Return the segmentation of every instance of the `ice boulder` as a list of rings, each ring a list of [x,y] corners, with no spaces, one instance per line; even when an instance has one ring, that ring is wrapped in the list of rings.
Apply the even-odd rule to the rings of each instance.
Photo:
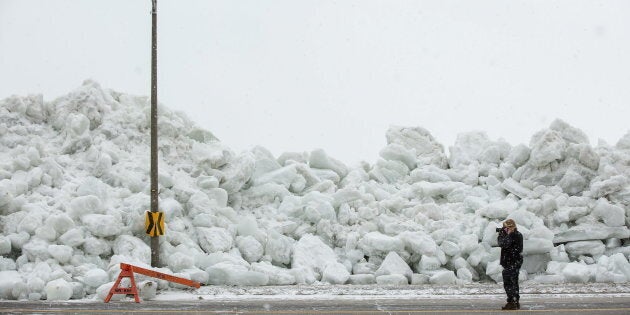
[[[114,284],[114,281],[103,284],[96,289],[96,296],[98,300],[104,301]],[[115,294],[112,296],[110,301],[121,301],[124,296],[120,294]]]
[[[442,263],[438,258],[434,256],[422,255],[421,259],[420,260],[417,265],[417,266],[418,271],[423,272],[431,271],[439,269],[441,267]]]
[[[603,197],[621,190],[626,186],[628,182],[628,178],[623,175],[616,175],[604,180],[596,181],[591,182],[590,190],[590,194],[592,198],[596,198]]]
[[[75,223],[70,216],[65,213],[59,213],[57,214],[53,214],[49,216],[46,220],[46,225],[53,227],[57,234],[60,235],[64,234],[75,226]]]
[[[492,164],[498,166],[501,162],[510,152],[510,145],[504,142],[491,142],[485,132],[468,132],[458,134],[456,141],[454,146],[450,147],[450,152],[449,165],[454,168],[468,165],[474,162],[481,164]]]
[[[562,274],[567,282],[582,283],[587,283],[590,278],[590,274],[589,269],[586,265],[579,263],[576,262],[567,264],[562,271]]]
[[[73,252],[73,248],[69,246],[63,245],[54,245],[54,244],[48,246],[48,253],[59,262],[63,264],[69,262],[72,257]]]
[[[219,188],[225,189],[229,193],[238,192],[252,176],[255,165],[255,158],[251,152],[245,152],[230,161],[222,171],[224,176]]]
[[[600,223],[601,224],[582,224],[574,226],[564,231],[555,234],[553,242],[556,243],[561,243],[574,241],[591,240],[603,240],[611,238],[618,238],[622,239],[630,237],[630,231],[626,226],[610,227]]]
[[[14,288],[17,288],[21,286],[20,284],[23,284],[23,280],[18,272],[13,270],[7,271],[0,271],[0,299],[7,299],[11,300],[20,298],[20,292],[14,292]],[[18,293],[19,294],[14,294],[14,293]]]
[[[553,243],[550,239],[545,239],[532,237],[532,238],[523,241],[523,254],[525,255],[542,254],[546,254],[550,252],[553,248]]]
[[[212,253],[222,251],[227,251],[233,247],[233,240],[232,236],[226,229],[218,227],[207,228],[203,227],[197,228],[197,232],[199,244],[204,251],[208,253]]]
[[[416,169],[416,153],[414,149],[409,149],[397,143],[393,143],[388,145],[379,152],[379,154],[383,159],[393,161],[398,161],[403,163],[410,169]]]
[[[228,263],[219,263],[207,268],[206,271],[209,276],[209,284],[222,285],[247,286],[258,286],[267,285],[269,281],[269,277],[265,274],[260,272],[248,270],[246,267],[233,265]]]
[[[475,211],[476,214],[482,216],[492,219],[505,219],[510,213],[518,208],[518,203],[511,199],[505,199],[499,200],[491,203]]]
[[[298,268],[302,268],[313,275],[316,280],[320,280],[324,271],[328,265],[337,263],[337,257],[334,251],[317,236],[310,234],[304,234],[294,246],[293,251],[293,255],[291,265],[293,269]]]
[[[624,208],[616,205],[611,204],[603,198],[598,200],[598,201],[593,211],[593,215],[598,218],[602,220],[607,226],[612,226],[612,227],[625,225],[625,216],[626,216]]]
[[[138,238],[130,235],[121,235],[116,238],[112,247],[114,254],[123,256],[124,257],[128,257],[146,264],[150,263],[151,251],[149,246],[145,242]]]
[[[612,255],[609,259],[610,263],[610,270],[615,273],[624,275],[626,279],[626,281],[630,281],[630,264],[627,258],[622,254],[620,253]]]
[[[269,172],[258,176],[251,181],[254,186],[260,185],[268,183],[273,183],[281,185],[288,189],[292,187],[292,184],[297,183],[300,179],[302,175],[298,175],[296,165],[289,165]],[[302,191],[300,189],[296,191]],[[296,187],[295,184],[293,187]],[[302,185],[302,189],[304,188]]]
[[[413,272],[407,263],[395,252],[389,252],[381,264],[379,268],[375,273],[376,277],[383,275],[390,275],[397,274],[405,276],[410,283]]]
[[[16,264],[14,260],[10,258],[0,257],[0,271],[15,270],[16,270]]]
[[[81,217],[81,220],[86,228],[92,235],[100,237],[106,237],[115,236],[120,234],[122,230],[122,223],[115,217],[111,215],[103,214],[88,214]]]
[[[471,271],[469,269],[465,268],[458,268],[456,274],[457,278],[463,282],[467,283],[471,283],[473,280],[473,275]]]
[[[105,270],[97,268],[88,270],[83,277],[83,283],[88,287],[97,288],[104,284],[109,282],[109,275]]]
[[[431,275],[429,280],[431,284],[445,285],[449,285],[456,284],[457,280],[457,278],[454,272],[450,270],[442,270],[435,272],[432,276]]]
[[[555,131],[547,129],[540,132],[534,135],[530,143],[531,150],[529,162],[533,166],[539,168],[549,164],[552,162],[564,159],[564,157],[567,145],[566,141],[562,138],[561,134]]]
[[[272,261],[277,263],[284,264],[288,264],[291,262],[295,240],[291,238],[281,234],[273,230],[269,231],[269,232],[265,248],[265,254],[271,257]]]
[[[211,142],[207,143],[201,142],[193,142],[191,153],[194,162],[199,166],[203,168],[210,169],[216,169],[225,165],[232,156],[234,154],[228,148],[224,146],[217,142]]]
[[[30,261],[43,260],[49,259],[50,255],[48,251],[49,242],[36,238],[31,238],[27,243],[22,246],[22,251]]]
[[[579,129],[572,126],[560,119],[555,119],[550,125],[549,129],[553,130],[559,133],[562,138],[569,143],[580,144],[588,144],[589,140],[585,133]]]
[[[91,195],[86,195],[84,196],[80,196],[75,198],[71,201],[69,206],[67,210],[68,215],[73,218],[78,218],[84,215],[91,214],[100,214],[104,213],[104,211],[101,200],[97,196]]]
[[[570,242],[565,244],[565,248],[566,252],[575,257],[582,255],[589,255],[595,257],[602,255],[605,251],[605,245],[600,241],[578,241],[576,242]]]
[[[523,144],[520,144],[512,148],[507,158],[507,161],[517,168],[521,166],[527,162],[530,156],[530,151],[531,151],[529,147]]]
[[[256,271],[267,275],[269,280],[268,285],[291,285],[296,283],[296,279],[294,275],[288,269],[275,266],[268,262],[262,261],[264,262],[254,263],[251,266],[253,271]]]
[[[262,257],[264,253],[264,249],[261,243],[257,239],[252,236],[248,235],[249,236],[237,236],[236,243],[239,249],[243,256],[243,258],[249,262],[254,262],[258,261]]]
[[[347,167],[343,163],[328,156],[323,149],[318,149],[311,152],[309,159],[309,164],[311,168],[333,170],[341,179],[347,175],[348,171]]]
[[[3,235],[0,235],[0,255],[5,255],[10,253],[11,251],[11,242],[9,238]]]
[[[374,232],[370,232],[364,235],[359,242],[359,248],[361,249],[369,255],[374,255],[386,253],[393,251],[400,252],[404,251],[404,243],[400,238],[388,236],[376,231]]]
[[[344,284],[349,278],[350,274],[344,265],[338,262],[333,262],[335,263],[330,263],[324,268],[321,281],[333,284]]]
[[[436,141],[429,131],[420,127],[413,127],[391,126],[386,133],[387,144],[398,144],[406,148],[415,150],[418,159],[417,161],[418,165],[432,164],[441,168],[446,168],[448,163],[443,146]]]
[[[167,256],[166,261],[171,270],[178,272],[183,271],[181,270],[189,269],[194,267],[194,259],[190,253],[186,253],[178,251]]]
[[[46,284],[45,288],[47,300],[59,300],[64,301],[70,299],[73,293],[72,285],[63,279],[57,279],[51,281]]]
[[[409,168],[402,162],[394,160],[385,160],[379,159],[373,169],[369,173],[370,177],[381,183],[395,183],[403,179],[409,172]]]

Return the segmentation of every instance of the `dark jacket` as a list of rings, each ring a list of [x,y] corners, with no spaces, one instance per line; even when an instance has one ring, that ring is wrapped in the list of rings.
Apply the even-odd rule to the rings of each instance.
[[[523,262],[523,258],[521,254],[523,249],[523,238],[522,234],[516,229],[512,233],[508,234],[502,230],[499,234],[498,239],[498,243],[501,249],[500,265],[507,269],[520,268]]]

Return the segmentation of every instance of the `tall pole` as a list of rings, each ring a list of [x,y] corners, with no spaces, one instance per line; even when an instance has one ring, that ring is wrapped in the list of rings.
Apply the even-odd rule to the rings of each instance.
[[[152,47],[151,70],[151,168],[150,172],[151,182],[151,212],[158,212],[158,161],[157,122],[157,39],[157,0],[152,0]],[[151,236],[151,267],[159,267],[159,236]]]

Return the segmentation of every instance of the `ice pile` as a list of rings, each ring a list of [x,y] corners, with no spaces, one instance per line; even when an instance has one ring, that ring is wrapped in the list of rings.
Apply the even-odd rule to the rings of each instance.
[[[504,218],[515,219],[524,238],[525,259],[520,279],[542,283],[585,282],[630,282],[630,219],[630,132],[614,146],[601,142],[594,148],[584,133],[559,119],[532,137],[530,144],[513,146],[501,140],[493,141],[480,131],[461,134],[448,152],[424,128],[391,127],[386,134],[387,143],[376,162],[350,167],[319,150],[283,153],[277,158],[261,146],[237,154],[180,113],[161,107],[159,119],[160,208],[166,213],[167,233],[161,240],[162,270],[205,283],[221,285],[360,284],[396,285],[419,284],[458,284],[476,281],[502,281],[495,229]],[[149,209],[149,100],[104,89],[88,80],[80,88],[49,103],[41,96],[13,97],[0,101],[0,299],[67,300],[96,294],[102,298],[119,272],[119,262],[147,266],[151,258],[144,226],[144,211]],[[142,284],[146,297],[172,284],[159,280]]]

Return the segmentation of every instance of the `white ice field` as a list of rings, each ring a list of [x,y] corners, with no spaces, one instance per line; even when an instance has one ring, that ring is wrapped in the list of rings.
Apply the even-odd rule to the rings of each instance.
[[[448,151],[421,127],[391,127],[385,134],[387,140],[376,162],[347,166],[317,149],[310,152],[286,152],[277,157],[261,147],[237,153],[180,113],[161,106],[159,113],[159,161],[160,209],[166,213],[166,235],[160,238],[163,271],[211,285],[255,286],[348,284],[352,285],[401,286],[422,284],[467,286],[474,282],[502,282],[495,230],[505,218],[515,219],[524,238],[524,262],[520,277],[524,283],[572,285],[576,283],[630,283],[630,131],[614,145],[600,142],[593,148],[584,132],[559,120],[533,135],[528,146],[491,140],[482,132],[461,133]],[[0,102],[0,299],[61,300],[103,297],[119,273],[120,261],[147,267],[150,262],[149,239],[144,232],[144,212],[150,208],[149,99],[104,89],[88,80],[79,89],[48,103],[41,95],[13,96]],[[157,289],[180,288],[167,282],[140,277],[143,299],[153,298]]]

